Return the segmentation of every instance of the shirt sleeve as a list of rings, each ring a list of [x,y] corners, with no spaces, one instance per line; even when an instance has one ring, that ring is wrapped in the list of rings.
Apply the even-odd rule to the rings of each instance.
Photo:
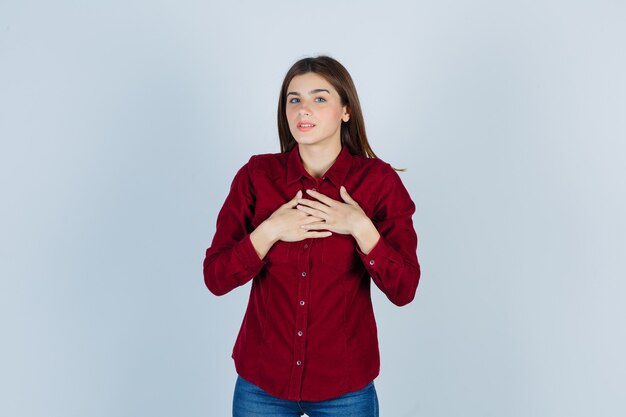
[[[217,217],[216,230],[210,247],[206,250],[206,254],[203,264],[203,271],[205,283],[208,289],[216,295],[224,295],[233,289],[246,283],[256,276],[266,263],[259,258],[250,240],[250,234],[252,230],[252,221],[254,198],[250,184],[250,170],[252,159],[238,171],[231,185],[229,193]]]
[[[390,301],[399,306],[405,305],[413,300],[420,279],[421,271],[417,256],[417,236],[412,223],[412,216],[415,211],[415,206],[396,171],[389,166],[390,172],[384,173],[380,186],[380,193],[372,220],[381,237],[372,250],[366,255],[357,248],[359,254],[367,271],[381,291],[387,296]]]

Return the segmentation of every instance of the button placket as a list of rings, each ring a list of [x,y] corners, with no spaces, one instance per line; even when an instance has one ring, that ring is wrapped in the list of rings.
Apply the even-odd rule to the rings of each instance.
[[[308,307],[310,287],[310,258],[313,243],[309,240],[302,243],[297,258],[298,259],[296,272],[297,276],[296,283],[296,302],[294,338],[293,364],[291,374],[289,390],[292,396],[297,397],[300,393],[306,356],[306,333],[308,318]]]

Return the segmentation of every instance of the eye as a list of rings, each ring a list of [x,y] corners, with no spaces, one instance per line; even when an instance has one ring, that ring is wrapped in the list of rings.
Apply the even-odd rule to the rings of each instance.
[[[324,102],[326,102],[326,100],[322,97],[317,97],[315,100],[321,103]]]
[[[292,98],[287,102],[292,103],[297,103],[299,102],[299,98],[294,97]]]

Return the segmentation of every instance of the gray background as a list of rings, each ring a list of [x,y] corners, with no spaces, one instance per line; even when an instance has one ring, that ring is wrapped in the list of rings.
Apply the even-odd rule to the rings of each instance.
[[[280,84],[289,66],[303,56],[326,53],[340,60],[350,71],[359,90],[371,145],[381,158],[408,171],[401,176],[418,207],[414,218],[424,276],[414,303],[397,309],[375,291],[382,357],[382,374],[376,381],[383,416],[625,416],[626,338],[624,295],[626,139],[626,7],[623,1],[417,1],[353,2],[159,1],[0,1],[0,331],[0,416],[229,416],[235,373],[230,354],[247,301],[248,285],[218,299],[205,289],[200,267],[214,230],[215,219],[236,170],[253,154],[279,151],[274,117]]]

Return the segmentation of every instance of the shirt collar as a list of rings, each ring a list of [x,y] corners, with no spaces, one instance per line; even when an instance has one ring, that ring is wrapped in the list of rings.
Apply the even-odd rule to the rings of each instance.
[[[346,147],[342,146],[340,153],[335,161],[323,176],[326,177],[338,188],[343,185],[348,172],[352,164],[352,156]],[[303,176],[311,178],[304,168],[300,157],[297,144],[289,151],[287,163],[287,184],[300,180]]]

